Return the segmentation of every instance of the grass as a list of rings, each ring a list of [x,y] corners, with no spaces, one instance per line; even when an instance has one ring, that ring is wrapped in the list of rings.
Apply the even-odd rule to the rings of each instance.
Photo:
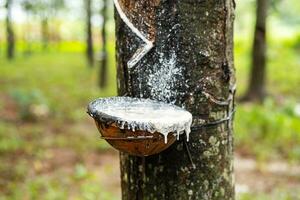
[[[270,159],[287,159],[290,161],[299,161],[300,151],[299,145],[300,143],[300,117],[299,113],[295,111],[296,106],[295,102],[287,101],[283,104],[277,104],[271,99],[267,99],[263,105],[257,105],[249,104],[238,106],[238,107],[235,119],[236,144],[237,148],[241,153],[254,156],[263,161]]]
[[[258,194],[252,195],[254,194],[248,194],[248,193],[238,196],[238,199],[243,200],[254,200],[252,199],[259,200],[267,200],[272,199],[277,200],[275,199],[282,200],[295,200],[299,199],[299,193],[296,191],[290,191],[280,190],[280,189],[275,191],[270,194]]]
[[[235,120],[235,135],[237,148],[243,153],[254,156],[260,159],[265,160],[272,158],[284,158],[293,161],[299,161],[300,150],[298,146],[300,142],[300,117],[299,113],[300,97],[300,91],[298,88],[300,84],[300,78],[299,69],[300,63],[299,50],[299,40],[297,35],[296,39],[283,38],[279,39],[273,38],[269,39],[267,75],[267,91],[269,96],[262,105],[256,104],[242,104],[238,105]],[[247,87],[250,62],[250,53],[251,43],[241,39],[237,39],[235,43],[235,51],[238,92],[238,96],[242,96],[245,92]]]
[[[92,68],[86,65],[84,54],[73,52],[56,53],[52,52],[44,53],[40,52],[27,57],[21,56],[10,62],[1,58],[0,63],[0,164],[0,199],[66,199],[73,195],[75,199],[117,199],[113,192],[107,192],[103,182],[97,173],[97,169],[90,169],[94,166],[90,162],[90,155],[98,154],[108,149],[108,145],[99,140],[98,133],[93,124],[86,114],[86,106],[88,102],[98,97],[115,95],[115,78],[109,79],[107,88],[100,90],[97,85],[98,67]],[[115,77],[115,69],[111,67],[109,71],[109,77]],[[109,65],[114,67],[114,57],[110,57]],[[108,161],[108,168],[112,167]],[[102,159],[98,155],[97,159]]]
[[[58,53],[52,50],[46,53],[38,52],[28,56],[19,55],[15,60],[9,62],[1,58],[0,63],[0,175],[0,199],[68,199],[117,199],[113,190],[107,189],[99,173],[98,164],[91,164],[97,159],[101,160],[107,153],[108,145],[98,140],[98,134],[92,122],[85,113],[87,103],[96,97],[116,95],[115,67],[110,67],[108,87],[102,90],[97,87],[97,81],[98,67],[91,68],[87,66],[83,53],[76,52],[81,47],[74,47],[75,51],[66,48]],[[300,122],[299,111],[300,91],[298,87],[300,83],[299,64],[300,64],[299,49],[294,41],[282,40],[271,40],[271,49],[268,53],[269,57],[268,72],[268,89],[270,96],[262,105],[244,104],[238,106],[235,121],[235,134],[237,151],[243,154],[255,157],[262,161],[275,158],[286,159],[295,162],[299,162],[300,150]],[[249,41],[236,39],[236,61],[239,97],[243,94],[246,88],[249,66]],[[245,194],[240,199],[268,199],[269,195],[261,195],[253,196]],[[112,173],[114,166],[107,161],[108,165],[103,169],[104,173]],[[111,44],[109,61],[110,66],[114,66],[113,46]],[[289,199],[290,192],[288,193],[285,199]]]

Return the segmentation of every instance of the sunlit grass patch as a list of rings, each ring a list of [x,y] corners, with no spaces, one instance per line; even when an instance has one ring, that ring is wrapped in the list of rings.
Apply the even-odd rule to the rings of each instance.
[[[299,146],[300,140],[300,114],[298,110],[299,104],[292,101],[286,101],[283,103],[276,103],[271,99],[267,99],[263,105],[248,104],[240,105],[238,107],[235,119],[235,132],[237,149],[241,149],[243,153],[249,153],[262,159],[271,158],[277,158],[279,156],[293,160],[298,160],[300,155],[300,150]]]

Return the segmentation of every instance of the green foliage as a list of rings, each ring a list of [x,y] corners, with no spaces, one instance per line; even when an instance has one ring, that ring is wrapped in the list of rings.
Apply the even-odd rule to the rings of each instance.
[[[65,8],[65,4],[64,0],[22,0],[21,3],[22,6],[25,11],[34,14],[32,15],[37,15],[43,18],[47,18],[54,15],[56,12],[64,8]]]
[[[85,163],[77,162],[91,154],[96,154],[107,150],[109,146],[103,141],[99,139],[99,134],[86,112],[86,106],[88,102],[98,97],[115,95],[116,84],[115,79],[114,56],[110,52],[109,65],[109,87],[101,90],[97,86],[97,68],[93,69],[88,68],[85,62],[84,54],[72,53],[49,53],[47,55],[38,53],[29,57],[19,57],[11,63],[0,58],[0,111],[1,115],[0,126],[0,199],[66,199],[71,195],[75,195],[74,199],[110,199],[114,199],[113,195],[99,188],[102,180],[85,166]],[[51,171],[50,178],[45,171],[43,175],[32,175],[48,168],[43,163],[51,164],[50,160],[55,154],[51,153],[56,149],[60,152],[75,152],[70,155],[66,153],[66,160],[73,156],[76,161],[74,165],[74,173],[68,175],[59,171]],[[24,116],[20,119],[28,119],[28,114],[32,114],[29,107],[40,104],[47,105],[51,113],[46,120],[40,120],[31,122],[21,121],[13,116]],[[113,46],[108,50],[113,53]],[[59,169],[64,166],[57,166]]]
[[[297,39],[299,34],[295,34],[294,37],[279,38],[270,34],[268,38],[267,67],[267,92],[272,96],[278,97],[283,95],[287,98],[292,97],[300,98],[300,90],[296,89],[300,86],[299,62],[300,63],[299,51],[296,47],[297,43]],[[245,39],[237,37],[235,41],[235,63],[237,70],[238,91],[238,95],[240,96],[245,93],[246,88],[248,83],[248,75],[250,72],[251,60],[251,42],[248,37],[245,41]]]
[[[300,6],[298,1],[296,0],[282,1],[284,0],[276,0],[277,2],[275,6],[277,12],[276,13],[281,20],[282,20],[283,24],[296,25],[296,26],[299,25],[300,21],[299,13],[300,9]]]
[[[299,199],[300,194],[298,190],[287,190],[277,189],[270,194],[266,194],[260,193],[256,194],[246,193],[241,194],[237,196],[238,198],[236,199],[241,200],[271,200],[269,199],[276,200],[295,200]]]
[[[294,37],[293,38],[293,39],[291,43],[293,45],[290,45],[298,51],[300,50],[300,33],[299,33]]]
[[[26,120],[36,120],[40,118],[47,117],[49,113],[49,111],[47,101],[41,91],[36,89],[37,90],[31,89],[33,90],[26,91],[19,89],[11,91],[11,95],[17,104],[18,104],[20,112],[19,112],[21,119]]]
[[[6,124],[0,121],[0,155],[5,153],[14,152],[24,147],[25,142],[21,136],[17,134],[17,130],[12,126],[8,124]]]
[[[89,178],[91,176],[88,172],[88,171],[84,165],[80,164],[79,164],[75,166],[74,179],[77,180],[83,180]]]
[[[235,121],[236,143],[239,149],[244,149],[244,153],[253,154],[261,159],[272,158],[276,158],[280,155],[293,160],[298,160],[300,153],[299,149],[300,137],[300,117],[297,104],[291,101],[287,101],[282,104],[277,104],[271,99],[267,99],[263,105],[244,105],[238,106]]]

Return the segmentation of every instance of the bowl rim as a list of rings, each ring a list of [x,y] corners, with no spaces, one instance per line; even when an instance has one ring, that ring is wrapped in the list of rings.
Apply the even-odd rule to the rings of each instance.
[[[133,102],[142,102],[140,101],[149,102],[155,104],[159,106],[166,106],[171,107],[177,110],[188,112],[188,111],[183,108],[180,107],[175,105],[166,103],[161,101],[145,98],[130,97],[120,96],[116,96],[112,97],[104,97],[98,98],[90,102],[87,107],[87,112],[93,119],[110,125],[115,123],[117,127],[120,128],[124,126],[124,129],[131,129],[129,128],[127,120],[122,118],[107,114],[101,111],[96,109],[96,104],[107,101],[113,100],[117,101],[122,99],[128,101],[128,103]],[[134,123],[140,123],[137,121],[130,121]],[[146,131],[148,130],[139,129],[138,130]],[[149,122],[149,125],[151,125],[151,122]]]

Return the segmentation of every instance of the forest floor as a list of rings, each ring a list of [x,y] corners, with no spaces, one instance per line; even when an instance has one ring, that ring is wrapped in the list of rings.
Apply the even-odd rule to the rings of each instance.
[[[46,132],[40,133],[38,137],[27,138],[27,145],[31,145],[35,152],[31,152],[32,150],[21,149],[9,155],[3,154],[1,160],[6,165],[2,165],[0,173],[0,185],[2,185],[2,193],[13,199],[21,196],[25,199],[39,198],[42,196],[46,199],[87,199],[116,200],[120,199],[120,183],[119,160],[118,152],[107,146],[94,148],[90,147],[86,144],[75,144],[78,140],[74,140],[70,137],[80,137],[82,143],[90,139],[84,137],[92,137],[95,143],[102,143],[95,134],[90,134],[96,131],[92,120],[84,120],[82,123],[70,124],[60,127],[56,127],[49,128],[49,124],[42,124],[41,127],[47,126]],[[258,162],[255,157],[246,157],[239,154],[238,149],[235,156],[235,168],[236,192],[239,199],[299,199],[300,177],[300,166],[296,164],[291,164],[284,160],[270,160],[267,162]],[[37,129],[30,126],[34,124],[23,123],[18,125],[18,130]],[[51,142],[58,140],[66,140],[65,137],[69,138],[69,144],[56,144]],[[33,145],[32,143],[43,143]]]

